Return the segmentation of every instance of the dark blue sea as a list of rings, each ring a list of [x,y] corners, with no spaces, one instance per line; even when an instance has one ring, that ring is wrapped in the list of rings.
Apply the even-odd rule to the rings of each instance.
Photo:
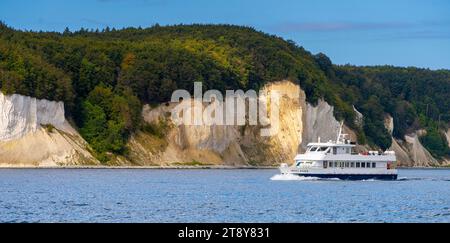
[[[450,222],[450,169],[399,169],[399,181],[349,181],[309,179],[297,179],[278,175],[278,170],[171,170],[121,169],[0,169],[0,222],[7,222]]]

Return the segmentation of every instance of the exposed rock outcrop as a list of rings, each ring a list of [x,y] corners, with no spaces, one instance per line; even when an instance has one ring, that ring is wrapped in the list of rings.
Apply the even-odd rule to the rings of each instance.
[[[355,120],[354,120],[356,125],[360,127],[364,126],[363,125],[363,114],[358,111],[354,105],[353,107],[354,112],[355,110]]]
[[[27,166],[52,166],[63,165],[94,164],[99,162],[88,151],[89,146],[65,119],[64,112],[64,104],[61,102],[55,102],[18,95],[7,96],[0,93],[0,166],[5,167],[12,166],[16,167]]]
[[[280,114],[278,124],[271,124],[280,127],[279,131],[275,136],[267,137],[260,136],[260,126],[237,126],[215,125],[209,126],[205,125],[195,126],[185,125],[175,126],[171,125],[166,137],[167,144],[159,138],[146,134],[138,134],[131,139],[129,144],[132,163],[138,163],[164,165],[176,163],[188,163],[195,161],[207,164],[218,164],[235,165],[250,164],[270,165],[288,161],[294,157],[302,140],[303,122],[303,115],[306,105],[304,92],[296,84],[286,81],[269,84],[264,88],[265,92],[276,90],[282,95],[279,105]],[[171,123],[169,114],[174,105],[162,105],[156,108],[144,107],[143,112],[144,120],[149,123],[167,122]],[[159,149],[148,149],[144,148],[150,143],[162,145]],[[146,158],[142,158],[141,154],[146,154]]]
[[[274,165],[285,162],[290,162],[296,153],[304,151],[308,143],[317,141],[320,136],[321,141],[335,140],[339,129],[339,123],[333,115],[334,108],[322,99],[314,106],[306,102],[305,94],[299,86],[289,81],[281,81],[265,85],[263,92],[278,91],[281,96],[281,101],[276,108],[274,103],[269,101],[269,109],[279,108],[279,119],[270,125],[280,128],[274,136],[261,136],[261,129],[269,127],[243,125],[202,125],[198,126],[188,125],[175,125],[171,119],[171,112],[176,104],[163,104],[157,107],[144,106],[142,114],[145,121],[160,133],[139,132],[131,136],[128,143],[129,152],[127,157],[119,156],[110,165],[176,165],[181,164],[254,165]],[[0,167],[11,166],[45,166],[95,164],[100,163],[91,155],[89,146],[64,117],[64,103],[55,102],[17,95],[7,96],[0,93]],[[422,131],[407,135],[403,140],[392,139],[392,145],[390,149],[395,151],[400,166],[434,166],[449,162],[438,161],[421,145],[419,137]],[[392,134],[394,127],[393,118],[388,116],[385,119],[385,126]],[[356,133],[344,125],[344,133],[348,133],[351,140],[356,141]],[[356,147],[360,151],[371,149],[366,145]],[[357,112],[358,123],[363,121],[362,114]],[[450,145],[450,128],[445,134]],[[206,104],[201,104],[204,109]]]
[[[449,129],[445,132],[446,140],[447,138],[447,143],[450,149],[450,128],[448,128]],[[448,157],[447,156],[444,160],[445,164],[450,165],[450,158]]]
[[[440,164],[423,146],[418,137],[426,131],[420,130],[413,133],[405,135],[404,140],[394,139],[396,138],[392,137],[392,144],[390,149],[396,152],[397,159],[398,165],[402,166],[415,167],[440,166]],[[393,119],[389,114],[385,118],[385,126],[388,131],[392,134],[394,128],[394,124]]]
[[[409,152],[410,158],[411,158],[413,162],[413,166],[425,167],[428,166],[435,166],[439,165],[438,161],[424,148],[419,139],[419,135],[423,131],[417,131],[417,132],[407,135],[405,135],[406,146],[405,150]],[[411,163],[410,166],[412,165]]]
[[[392,136],[394,129],[394,122],[393,118],[389,115],[386,115],[384,119],[384,125],[385,127]]]
[[[331,140],[335,141],[340,127],[340,123],[335,119],[333,112],[334,112],[334,107],[330,106],[326,101],[320,100],[316,106],[310,105],[312,104],[307,104],[307,110],[305,118],[305,128],[302,133],[303,139],[302,148],[305,149],[307,144],[311,142],[316,142],[320,138],[321,141],[324,142]]]
[[[148,134],[138,134],[130,140],[130,147],[132,162],[148,164],[167,165],[174,162],[185,163],[196,161],[207,164],[216,164],[239,165],[246,164],[273,165],[285,162],[290,162],[297,153],[304,150],[309,142],[316,141],[319,136],[322,141],[335,140],[339,129],[339,123],[334,117],[333,112],[334,108],[321,99],[316,106],[307,104],[305,95],[299,86],[287,81],[283,81],[265,85],[264,92],[278,91],[282,96],[279,106],[280,113],[278,123],[274,125],[281,129],[274,136],[266,137],[260,136],[260,126],[188,126],[184,125],[171,127],[167,134],[166,143]],[[144,120],[150,123],[171,122],[169,113],[173,109],[173,105],[162,105],[156,108],[144,107],[143,114]],[[344,132],[350,134],[349,139],[356,140],[356,134],[345,126]],[[146,144],[158,144],[156,147],[161,149],[145,149]],[[142,154],[146,154],[143,159]]]
[[[337,137],[340,127],[340,122],[335,119],[334,114],[334,107],[331,106],[326,102],[322,100],[319,100],[318,104],[314,106],[306,102],[307,111],[304,117],[304,128],[302,132],[302,136],[301,151],[305,151],[307,144],[311,142],[316,142],[320,139],[321,142],[326,142],[330,140],[335,141]],[[357,141],[357,136],[355,132],[344,124],[342,133],[347,134],[346,138],[352,141]],[[363,151],[367,151],[366,147],[362,145],[358,145],[356,148],[357,152]],[[362,122],[362,113],[360,117],[357,114],[358,120]]]
[[[34,133],[43,125],[51,124],[56,128],[64,132],[74,133],[75,131],[67,122],[64,115],[64,104],[61,102],[55,102],[44,100],[38,100],[38,99],[15,94],[10,96],[5,96],[0,91],[0,141],[6,141],[20,138],[30,133]]]
[[[135,161],[145,161],[144,164],[168,165],[174,162],[187,163],[196,161],[207,164],[221,164],[234,165],[251,164],[268,165],[291,161],[297,152],[304,150],[309,142],[316,142],[320,136],[321,141],[335,140],[339,129],[339,123],[333,115],[334,108],[321,99],[316,106],[306,103],[305,95],[299,86],[287,81],[266,85],[265,90],[278,90],[285,94],[280,105],[279,126],[281,131],[273,137],[261,137],[259,133],[260,126],[184,126],[172,127],[169,131],[166,139],[167,143],[148,134],[137,134],[130,142],[131,153],[136,155]],[[404,141],[393,139],[391,149],[396,152],[400,166],[436,166],[440,163],[420,144],[418,132],[405,136]],[[170,124],[170,112],[174,105],[163,105],[156,108],[145,107],[143,113],[144,119],[150,123],[164,120]],[[394,128],[393,118],[388,116],[384,119],[386,127],[392,135]],[[356,133],[344,125],[344,133],[348,133],[351,140],[356,141]],[[367,145],[358,145],[356,151],[366,151],[370,149]],[[158,149],[145,149],[146,144],[156,144]],[[361,113],[357,113],[358,121],[362,122],[363,118]],[[144,158],[139,158],[141,154],[146,154]],[[299,97],[294,99],[288,97]]]
[[[449,148],[450,146],[450,127],[445,134],[447,141]]]

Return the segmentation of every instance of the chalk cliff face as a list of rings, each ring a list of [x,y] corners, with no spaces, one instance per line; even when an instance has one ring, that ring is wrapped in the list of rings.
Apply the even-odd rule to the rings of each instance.
[[[97,162],[88,151],[88,145],[66,120],[64,113],[64,104],[61,102],[55,102],[18,95],[7,96],[0,93],[0,166],[49,166],[79,164],[95,164]]]
[[[320,137],[321,142],[326,142],[330,140],[336,140],[337,134],[340,126],[339,122],[335,119],[333,114],[334,108],[324,101],[320,100],[316,107],[310,104],[307,104],[306,114],[305,119],[305,128],[302,133],[303,139],[302,147],[304,150],[309,142],[317,142]]]
[[[261,137],[259,132],[261,127],[255,126],[173,126],[170,127],[165,143],[147,134],[137,134],[130,140],[130,149],[134,163],[144,164],[169,165],[175,162],[182,164],[194,161],[206,164],[249,165],[255,164],[264,165],[273,165],[285,162],[291,162],[296,153],[304,151],[308,143],[317,141],[320,136],[321,141],[335,140],[339,129],[339,123],[333,115],[334,108],[321,99],[315,107],[306,102],[304,93],[299,86],[287,81],[268,84],[264,89],[265,91],[276,90],[284,94],[280,106],[279,133],[271,137]],[[421,131],[405,136],[405,141],[393,139],[391,149],[396,152],[400,166],[435,166],[440,164],[421,144],[418,138]],[[162,121],[170,123],[170,112],[174,105],[162,105],[156,108],[145,107],[143,111],[144,119],[150,123],[158,123]],[[356,141],[356,133],[344,125],[344,131],[352,141]],[[394,124],[392,117],[388,116],[385,120],[386,127],[392,133]],[[366,151],[371,149],[366,145],[357,145],[357,151]],[[158,144],[158,150],[154,146],[151,150],[144,148],[149,144]],[[363,120],[362,114],[358,112],[358,124]]]
[[[64,114],[64,104],[61,102],[53,102],[45,100],[40,100],[33,98],[20,95],[16,95],[6,96],[0,93],[0,141],[7,141],[23,137],[29,133],[36,132],[41,125],[50,124],[54,126],[54,127],[63,131],[73,132],[74,131],[66,121]]]
[[[274,165],[286,162],[291,162],[297,153],[305,150],[306,146],[309,142],[317,141],[320,136],[321,141],[335,140],[339,129],[339,123],[333,116],[333,107],[324,101],[319,101],[316,107],[307,103],[305,95],[299,86],[287,81],[282,81],[268,85],[264,88],[264,92],[278,91],[282,96],[279,106],[280,113],[278,123],[273,125],[279,127],[279,131],[276,135],[268,137],[262,137],[260,133],[261,126],[171,126],[166,139],[167,143],[162,143],[160,139],[144,134],[136,134],[130,141],[130,151],[132,163],[144,164],[169,165],[175,162],[182,164],[194,161],[206,164],[249,165]],[[156,108],[144,107],[143,114],[144,120],[150,123],[171,123],[169,114],[174,105],[162,105]],[[353,140],[357,139],[355,133],[345,126],[344,131]],[[163,145],[158,149],[145,149],[147,144],[156,144]]]
[[[317,141],[319,137],[323,142],[336,139],[340,123],[334,118],[332,106],[321,100],[314,106],[306,102],[305,94],[299,86],[287,81],[282,81],[269,84],[264,87],[264,92],[278,91],[281,97],[278,107],[271,102],[268,109],[279,108],[279,121],[271,126],[279,126],[279,131],[273,136],[265,137],[261,135],[262,126],[249,126],[204,125],[198,126],[184,125],[176,126],[171,119],[171,112],[176,104],[163,104],[157,107],[144,106],[142,114],[145,121],[163,132],[160,136],[147,132],[139,132],[131,136],[128,143],[129,153],[127,158],[117,157],[111,165],[171,165],[194,164],[241,165],[275,165],[286,162],[290,163],[296,154],[305,150],[307,143]],[[37,99],[18,95],[6,96],[0,93],[0,166],[47,166],[96,164],[100,163],[92,156],[88,145],[68,122],[64,116],[64,103]],[[406,136],[404,140],[393,139],[391,149],[396,152],[399,164],[403,166],[433,166],[448,162],[437,161],[421,144],[418,138],[422,130]],[[394,126],[392,117],[386,116],[385,126],[392,133]],[[356,142],[355,132],[344,126],[344,133],[349,134],[349,138]],[[360,151],[371,149],[366,145],[356,147]],[[358,113],[358,122],[363,122],[362,114]],[[445,135],[450,142],[450,128]]]
[[[281,100],[279,104],[280,116],[278,125],[280,131],[274,136],[266,137],[260,136],[261,126],[235,126],[215,125],[209,126],[205,125],[199,126],[182,125],[178,126],[171,125],[166,137],[166,143],[157,138],[144,134],[138,134],[132,137],[130,144],[131,163],[165,165],[176,163],[190,163],[194,161],[206,164],[247,165],[271,165],[289,161],[294,157],[298,150],[302,140],[303,122],[306,104],[304,92],[299,87],[290,82],[284,81],[267,85],[263,91],[277,90],[281,95]],[[162,122],[171,124],[170,112],[174,105],[162,105],[156,108],[144,107],[143,114],[144,120],[150,123],[157,123]],[[158,149],[145,149],[149,143],[163,145]]]
[[[449,147],[450,147],[450,128],[449,128],[446,133],[446,135],[445,133],[446,137]]]
[[[404,140],[399,140],[392,137],[392,144],[390,149],[396,152],[397,159],[399,166],[417,166],[421,167],[434,166],[438,166],[442,164],[434,158],[426,148],[424,148],[419,139],[419,136],[423,134],[426,131],[420,130],[413,133],[405,135]],[[388,130],[391,134],[394,128],[393,118],[391,116],[387,115],[385,119],[385,125]],[[441,162],[446,163],[446,160]]]

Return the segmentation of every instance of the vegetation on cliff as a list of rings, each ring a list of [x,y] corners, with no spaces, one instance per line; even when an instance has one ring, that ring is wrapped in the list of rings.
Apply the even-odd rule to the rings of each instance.
[[[389,66],[359,67],[348,65],[344,66],[334,66],[327,72],[329,80],[340,84],[342,88],[340,95],[347,102],[354,104],[356,108],[364,114],[364,131],[370,141],[384,148],[390,147],[390,136],[384,127],[383,120],[385,112],[393,117],[394,125],[393,136],[398,139],[403,139],[404,135],[422,128],[426,130],[426,135],[421,138],[421,142],[435,157],[439,158],[450,154],[450,150],[441,128],[445,128],[450,120],[450,70],[440,70],[434,71],[412,67],[402,68]]]
[[[202,82],[206,89],[258,89],[268,82],[288,79],[300,84],[306,93],[308,101],[315,104],[321,97],[335,107],[335,115],[357,131],[360,142],[374,145],[384,149],[389,147],[391,142],[390,135],[383,124],[385,112],[393,116],[395,125],[394,136],[401,139],[405,133],[422,127],[429,131],[422,140],[434,155],[444,156],[450,152],[437,152],[446,141],[439,134],[439,127],[448,125],[450,118],[450,70],[433,71],[415,68],[335,66],[324,54],[313,55],[291,41],[286,41],[278,37],[265,34],[248,27],[224,25],[182,25],[162,27],[157,25],[146,29],[137,28],[71,31],[67,30],[62,33],[17,31],[0,23],[0,89],[7,94],[16,93],[65,102],[67,113],[76,123],[82,135],[93,147],[102,161],[107,161],[109,153],[126,155],[126,140],[136,130],[142,128],[140,116],[142,103],[161,103],[169,100],[173,89],[186,89],[192,91],[194,82]],[[355,124],[355,113],[353,106],[365,116],[362,128]]]

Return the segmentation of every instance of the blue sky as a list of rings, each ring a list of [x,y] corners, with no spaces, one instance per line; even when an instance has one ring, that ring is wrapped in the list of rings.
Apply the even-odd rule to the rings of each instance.
[[[313,0],[309,1],[279,0],[121,0],[0,0],[0,20],[17,29],[62,31],[67,25],[72,31],[82,27],[92,28],[140,26],[145,27],[158,23],[162,25],[185,23],[225,23],[252,26],[259,30],[293,40],[313,53],[324,52],[336,64],[377,65],[415,66],[436,69],[450,69],[450,1],[442,0],[374,0],[343,0],[337,1]]]

